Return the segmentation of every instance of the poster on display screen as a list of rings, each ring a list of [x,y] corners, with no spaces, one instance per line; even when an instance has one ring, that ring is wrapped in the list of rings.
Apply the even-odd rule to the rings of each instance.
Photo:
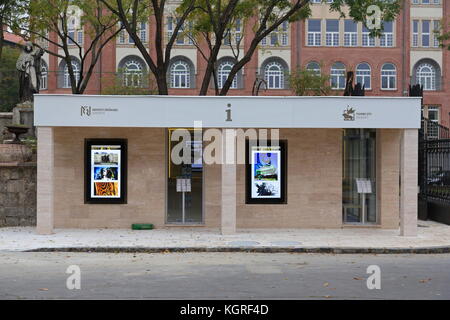
[[[86,139],[86,188],[85,197],[86,203],[125,203],[126,199],[126,141],[122,139]]]
[[[248,144],[247,153],[247,182],[247,203],[276,204],[281,204],[286,203],[286,146],[285,142],[281,141],[278,146],[261,146]]]

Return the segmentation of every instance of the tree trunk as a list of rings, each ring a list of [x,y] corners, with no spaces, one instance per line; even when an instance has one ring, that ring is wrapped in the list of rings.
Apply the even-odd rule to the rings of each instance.
[[[2,54],[4,42],[4,37],[3,22],[3,18],[1,18],[0,21],[0,61],[2,57]]]
[[[168,95],[168,88],[166,76],[166,71],[161,69],[159,67],[156,75],[156,80],[158,88],[158,94],[161,95]]]

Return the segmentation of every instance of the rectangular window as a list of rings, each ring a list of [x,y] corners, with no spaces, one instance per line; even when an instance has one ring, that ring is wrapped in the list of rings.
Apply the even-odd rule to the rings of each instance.
[[[370,36],[370,32],[363,24],[362,41],[362,46],[367,47],[374,47],[375,45],[375,38]]]
[[[382,34],[380,38],[380,46],[385,47],[393,47],[393,22],[391,21],[385,21],[384,24],[384,29]]]
[[[139,33],[139,37],[143,43],[147,42],[147,23],[143,22],[140,23]]]
[[[121,30],[119,33],[119,35],[118,40],[119,44],[125,44],[125,30]]]
[[[334,20],[326,20],[326,46],[339,46],[339,20],[338,20],[332,19]]]
[[[430,45],[430,20],[423,20],[422,23],[422,47],[429,47]]]
[[[321,44],[321,20],[315,19],[311,19],[309,20],[308,21],[308,30],[307,45],[310,46],[320,46]]]
[[[78,44],[82,46],[83,44],[83,30],[82,32],[81,30],[77,32],[77,40],[76,40]]]
[[[413,29],[412,46],[414,47],[418,47],[419,37],[419,21],[417,20],[413,20]]]
[[[438,38],[441,33],[440,30],[440,21],[438,20],[436,20],[432,22],[434,23],[433,30],[433,36],[434,34],[433,40],[434,38],[433,45],[436,49],[437,48],[440,46],[440,42]]]
[[[280,32],[281,41],[281,45],[283,46],[287,46],[289,41],[288,40],[289,23],[286,21],[282,24]]]
[[[428,106],[426,107],[427,111],[427,117],[432,123],[437,125],[431,125],[427,126],[427,134],[429,138],[439,139],[439,125],[438,127],[439,122],[439,107],[437,106]]]
[[[168,42],[171,37],[172,37],[174,27],[173,29],[173,18],[171,17],[167,17],[167,40]]]
[[[343,222],[347,224],[374,224],[378,222],[376,210],[376,129],[343,129],[343,167],[342,198]]]
[[[352,20],[345,20],[345,25],[344,42],[344,46],[357,46],[357,23],[356,23]]]
[[[124,139],[86,139],[85,142],[85,203],[93,203],[122,204],[126,203],[127,165],[127,141]],[[83,111],[91,113],[89,109]]]

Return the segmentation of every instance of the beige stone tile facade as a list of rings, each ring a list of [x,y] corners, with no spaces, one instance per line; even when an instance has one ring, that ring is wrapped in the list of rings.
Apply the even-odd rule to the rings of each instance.
[[[153,223],[157,229],[165,227],[166,203],[167,130],[162,128],[93,128],[58,127],[53,129],[54,143],[54,228],[130,228],[131,223],[148,222]],[[280,138],[287,141],[288,166],[287,179],[287,204],[277,205],[245,205],[245,165],[236,165],[236,228],[339,228],[343,227],[342,218],[342,129],[280,129]],[[84,143],[86,138],[122,138],[128,140],[128,179],[127,204],[114,205],[98,204],[84,204]],[[381,228],[398,228],[399,220],[399,192],[400,142],[401,130],[378,129],[377,134],[377,181],[379,220]],[[221,211],[222,171],[220,165],[207,165],[204,169],[204,227],[209,228],[219,228],[221,224]]]

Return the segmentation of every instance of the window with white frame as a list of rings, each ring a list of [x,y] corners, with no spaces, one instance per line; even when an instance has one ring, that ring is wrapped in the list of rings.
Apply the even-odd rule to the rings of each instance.
[[[441,4],[441,0],[411,0],[413,5],[417,5],[421,4],[424,5],[437,5]]]
[[[74,60],[72,59],[71,63],[73,71],[73,72],[75,79],[77,85],[80,79],[80,63],[76,60]],[[63,88],[71,88],[71,81],[69,71],[69,69],[67,65],[66,64],[64,68],[63,81]]]
[[[275,46],[288,46],[289,44],[289,22],[285,21],[275,30],[273,31],[267,36],[262,39],[261,44],[263,46],[268,46],[266,45]]]
[[[365,89],[371,89],[371,69],[368,63],[361,63],[357,65],[356,70],[356,83],[360,83]]]
[[[393,22],[391,21],[385,21],[384,24],[384,29],[382,34],[380,37],[380,46],[385,47],[393,47]]]
[[[147,40],[148,30],[148,23],[146,22],[142,22],[138,23],[137,35],[143,43],[147,43],[148,39]],[[117,37],[117,43],[120,44],[133,44],[135,43],[134,39],[128,34],[128,32],[124,29],[119,32],[119,33]]]
[[[417,20],[413,20],[413,25],[412,42],[412,46],[414,47],[418,47],[419,45],[419,21]]]
[[[440,111],[438,106],[425,106],[426,112],[426,119],[427,117],[430,122],[437,124],[435,125],[428,125],[427,128],[427,134],[429,138],[435,138],[435,139],[439,138],[439,126],[438,126],[440,118]]]
[[[192,22],[189,22],[188,25],[184,24],[181,27],[178,32],[175,44],[180,45],[193,45],[192,34],[192,33],[188,31],[192,28]],[[167,17],[167,41],[171,38],[177,24],[179,20],[179,18],[175,18],[171,16]]]
[[[126,42],[126,37],[125,32],[126,32],[125,30],[121,30],[118,35],[118,39],[117,40],[119,44],[125,44]]]
[[[75,43],[81,46],[83,45],[83,32],[81,29],[77,29],[77,17],[73,17],[68,20],[67,33],[68,37],[67,41],[68,45],[74,45]]]
[[[329,20],[326,20],[326,46],[339,46],[339,20],[333,19]]]
[[[434,67],[430,64],[426,63],[421,63],[417,68],[416,75],[416,79],[417,83],[423,86],[423,90],[436,90],[436,71]]]
[[[384,90],[395,90],[396,88],[397,74],[396,66],[394,64],[390,63],[386,63],[382,65],[381,74],[381,89]]]
[[[433,21],[433,45],[436,49],[437,48],[440,46],[440,42],[438,38],[441,33],[440,30],[441,29],[440,22],[439,20],[434,20],[436,21]]]
[[[142,42],[145,43],[147,42],[147,24],[146,22],[143,22],[139,23],[139,37]]]
[[[430,45],[430,20],[422,20],[422,38],[421,36],[422,42],[422,47],[429,47]]]
[[[189,88],[190,86],[190,68],[188,64],[184,61],[180,60],[176,60],[171,66],[170,71],[170,75],[171,87],[174,88]]]
[[[267,82],[267,89],[284,89],[284,67],[279,63],[275,61],[268,63],[265,67],[264,73],[266,84]]]
[[[346,70],[344,64],[339,62],[337,62],[332,65],[330,75],[331,88],[336,90],[345,89],[346,76],[345,75]]]
[[[367,47],[374,47],[375,45],[375,37],[371,36],[370,35],[370,30],[366,27],[363,24],[362,33],[362,46]]]
[[[234,22],[234,27],[227,30],[225,34],[225,36],[223,40],[224,45],[239,45],[242,37],[242,26],[241,19],[236,19],[235,24]]]
[[[144,67],[141,61],[137,59],[133,58],[128,58],[123,64],[122,77],[122,81],[124,86],[133,87],[143,87],[143,79]]]
[[[321,20],[317,19],[309,19],[307,24],[308,26],[307,45],[310,46],[320,46],[321,44]]]
[[[344,25],[344,46],[357,46],[357,23],[352,20],[345,20]]]
[[[234,64],[233,62],[229,60],[225,60],[220,63],[218,69],[217,75],[218,79],[217,78],[219,88],[223,88],[223,86],[228,78],[232,68],[233,68]],[[236,89],[237,87],[237,77],[235,76],[232,82],[231,89]]]
[[[321,68],[319,63],[314,61],[310,62],[309,62],[306,67],[307,70],[313,72],[314,74],[319,75],[321,74]]]
[[[45,62],[42,62],[41,68],[40,83],[40,90],[46,90],[48,87],[48,68]]]

